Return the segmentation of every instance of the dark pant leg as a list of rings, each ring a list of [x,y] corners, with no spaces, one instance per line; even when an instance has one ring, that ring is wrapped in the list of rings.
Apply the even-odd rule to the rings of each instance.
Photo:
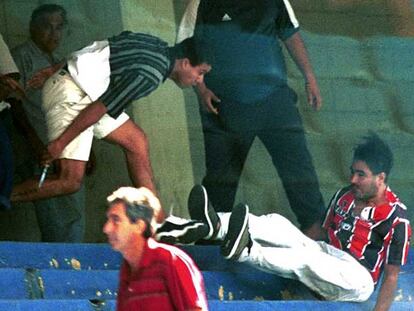
[[[13,182],[13,162],[12,149],[7,131],[3,124],[3,116],[6,112],[1,112],[0,115],[0,208],[10,208],[10,195],[12,190]]]
[[[41,200],[34,201],[36,217],[38,222],[41,235],[41,242],[54,242],[77,243],[83,242],[85,230],[85,188],[83,183],[80,190],[74,193],[68,195]]]
[[[288,130],[279,130],[277,134],[267,133],[259,136],[269,153],[281,179],[291,207],[297,218],[300,224],[302,229],[306,229],[316,222],[321,221],[324,213],[324,204],[322,196],[319,189],[319,184],[311,158],[310,154],[307,148],[304,134],[302,130],[298,129],[292,129]]]
[[[276,97],[278,101],[285,100],[281,104],[270,102],[264,103],[268,106],[264,110],[265,128],[257,134],[268,151],[277,170],[287,195],[290,205],[300,224],[302,229],[307,229],[313,224],[322,220],[325,208],[323,199],[320,192],[318,179],[313,165],[311,156],[307,147],[306,140],[300,116],[295,105],[296,97],[292,90],[286,88]],[[284,120],[278,122],[278,117]]]
[[[83,242],[85,227],[85,193],[84,188],[83,184],[79,191],[69,195],[60,196],[46,199],[33,201],[34,208],[42,242],[54,242],[77,243]],[[38,164],[37,159],[33,157],[33,151],[29,143],[17,129],[12,127],[14,151],[14,160],[15,166],[14,178],[16,182],[21,182],[26,180],[35,176],[39,177],[42,171]],[[47,174],[57,174],[53,165],[49,170]]]
[[[215,115],[201,112],[204,138],[206,162],[206,174],[202,183],[206,188],[210,200],[216,211],[223,212],[230,212],[233,207],[236,193],[241,173],[249,150],[252,144],[254,138],[254,134],[246,132],[242,133],[238,133],[230,131],[225,127],[221,119]]]

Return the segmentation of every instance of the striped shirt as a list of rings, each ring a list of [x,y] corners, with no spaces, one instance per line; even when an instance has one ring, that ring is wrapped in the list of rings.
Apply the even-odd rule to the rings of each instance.
[[[128,263],[124,260],[120,273],[120,281],[117,299],[117,311],[132,311],[137,310],[144,311],[160,310],[167,311],[171,310],[181,311],[199,308],[203,310],[208,310],[207,302],[202,274],[191,258],[184,252],[176,247],[157,242],[150,238],[144,248],[138,271],[131,273]]]
[[[374,282],[377,282],[379,278],[384,264],[399,265],[405,265],[410,244],[411,232],[410,224],[406,214],[406,207],[388,187],[386,191],[386,196],[388,203],[378,206],[368,206],[364,208],[359,216],[353,215],[352,211],[355,205],[355,198],[349,186],[338,191],[333,198],[330,203],[324,223],[324,226],[328,233],[330,244],[349,253],[371,272]]]
[[[150,35],[126,31],[105,41],[97,41],[81,50],[74,53],[68,61],[68,68],[71,75],[76,82],[90,97],[94,101],[98,99],[108,108],[107,113],[115,118],[121,114],[126,107],[132,102],[148,95],[167,79],[171,71],[174,61],[170,55],[170,50],[166,42],[156,37]]]

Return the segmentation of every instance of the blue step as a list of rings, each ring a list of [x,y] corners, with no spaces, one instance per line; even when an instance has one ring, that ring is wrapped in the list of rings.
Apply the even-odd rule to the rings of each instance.
[[[23,269],[0,269],[0,298],[17,299],[26,299],[31,298],[29,292],[30,281],[26,277],[26,271]]]
[[[76,244],[54,243],[37,243],[15,242],[0,242],[0,268],[6,267],[11,268],[61,269],[103,270],[114,270],[119,269],[122,259],[121,255],[117,252],[113,251],[108,244]],[[196,262],[200,270],[217,271],[248,272],[253,272],[257,270],[244,264],[240,264],[234,265],[234,263],[226,260],[221,256],[218,246],[181,246]],[[20,257],[15,255],[20,253]]]
[[[108,300],[107,304],[99,307],[114,311],[114,302],[118,285],[118,272],[122,257],[106,244],[68,244],[0,242],[0,299],[9,299],[0,301],[0,310],[8,310],[9,306],[14,310],[94,310],[88,299]],[[190,254],[203,272],[207,294],[212,310],[302,310],[308,308],[319,310],[335,309],[340,310],[371,310],[379,290],[365,303],[357,304],[317,301],[307,288],[297,281],[284,279],[272,274],[265,273],[247,265],[224,260],[220,254],[218,246],[186,246],[182,248]],[[404,266],[400,275],[395,301],[391,310],[414,310],[411,303],[414,292],[414,253],[411,252],[406,266]],[[36,300],[31,302],[26,300],[31,298]],[[296,301],[286,301],[293,298]],[[66,301],[73,301],[73,305]]]
[[[85,271],[47,269],[43,270],[29,270],[10,268],[1,268],[0,273],[0,285],[3,290],[0,293],[0,299],[25,299],[30,298],[59,299],[115,299],[118,286],[119,270],[83,270]],[[287,299],[306,300],[317,300],[303,284],[296,281],[286,279],[259,271],[255,273],[237,273],[217,271],[202,271],[205,283],[208,300],[283,300]],[[411,301],[414,294],[413,288],[414,274],[405,272],[400,274],[396,295],[398,301]],[[375,301],[378,293],[378,288],[370,299],[371,302]]]
[[[84,270],[93,269],[104,270],[119,269],[122,258],[120,254],[114,251],[106,244],[76,244],[54,243],[38,243],[16,242],[0,242],[0,268],[6,267],[11,268],[25,268],[48,269],[76,269],[79,267]]]
[[[46,299],[115,299],[118,286],[118,282],[119,272],[115,270],[105,271],[94,270],[88,271],[52,270],[51,269],[38,271],[37,279],[42,283],[38,286],[42,287],[42,297]],[[203,275],[208,299],[244,300],[259,299],[273,300],[282,299],[282,292],[288,290],[291,281],[279,277],[275,275],[265,273],[258,271],[258,273],[238,273],[211,271],[203,271]],[[301,287],[302,294],[301,299],[312,297],[311,293],[306,288],[306,287],[295,282],[295,287]]]
[[[114,270],[119,269],[122,259],[119,253],[112,250],[108,244],[76,244],[54,243],[38,243],[16,242],[0,242],[0,268],[25,268],[48,269],[76,269],[79,267],[83,270]],[[235,263],[224,259],[220,254],[219,246],[210,246],[193,245],[189,246],[181,246],[194,260],[201,270],[212,271],[243,272],[256,272],[257,270],[245,264]],[[409,253],[407,264],[401,269],[404,271],[414,271],[414,252],[412,248]]]
[[[365,311],[372,310],[373,304],[350,303],[317,301],[236,301],[224,301],[212,300],[208,302],[210,311],[238,311],[242,310],[257,311],[275,311],[273,310],[294,311],[310,310],[321,311]],[[67,300],[63,299],[59,300],[0,300],[0,311],[54,311],[58,310],[71,311],[115,311],[115,301],[111,300],[99,302],[98,307],[94,307],[94,304],[87,300]],[[413,302],[394,302],[389,311],[413,311]]]
[[[209,301],[209,309],[215,311],[238,311],[242,310],[257,311],[276,311],[274,310],[293,311],[313,310],[322,311],[367,311],[372,310],[374,306],[373,302],[362,303],[340,302],[316,301],[264,301],[260,302],[254,301],[233,301],[229,302],[215,301]],[[412,302],[394,302],[389,311],[413,311],[414,307]]]
[[[82,300],[75,300],[73,299],[69,300],[65,299],[55,300],[50,300],[39,299],[35,300],[0,300],[0,310],[3,311],[59,311],[57,310],[66,311],[115,311],[115,301],[113,300],[99,303],[99,308],[94,307],[93,303],[86,299]]]

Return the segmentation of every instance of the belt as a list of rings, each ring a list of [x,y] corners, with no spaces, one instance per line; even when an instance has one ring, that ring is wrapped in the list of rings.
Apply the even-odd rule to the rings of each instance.
[[[67,74],[69,74],[67,63],[65,63],[63,67],[59,69],[59,75],[64,76]]]

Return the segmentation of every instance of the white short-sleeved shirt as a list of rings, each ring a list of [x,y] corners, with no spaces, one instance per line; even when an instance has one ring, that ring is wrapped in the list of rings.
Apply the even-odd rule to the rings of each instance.
[[[0,33],[0,75],[2,75],[19,72],[15,63],[6,44],[3,39],[2,35]]]
[[[2,35],[0,33],[0,75],[3,75],[13,73],[17,73],[19,72],[15,63],[6,44],[3,39]],[[3,101],[0,101],[0,111],[1,111],[9,107],[9,104]]]
[[[67,62],[69,72],[73,79],[80,88],[90,97],[92,101],[95,101],[105,92],[109,85],[110,81],[110,66],[109,61],[110,51],[109,44],[107,40],[96,41],[84,48],[71,54]]]

